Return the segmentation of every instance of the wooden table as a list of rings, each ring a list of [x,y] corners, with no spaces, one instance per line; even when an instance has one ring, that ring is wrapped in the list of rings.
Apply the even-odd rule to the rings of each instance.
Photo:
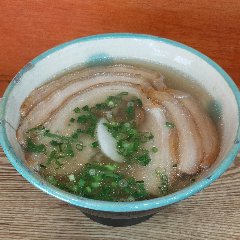
[[[151,34],[172,39],[189,45],[206,54],[222,66],[240,87],[240,0],[182,0],[176,1],[144,0],[100,0],[77,0],[73,1],[67,0],[41,0],[37,1],[31,0],[9,0],[0,2],[0,96],[2,95],[9,82],[19,69],[38,54],[58,44],[75,38],[93,34],[111,32],[130,32]],[[240,159],[236,160],[229,170],[216,182],[200,193],[182,202],[166,208],[146,222],[128,228],[112,228],[94,223],[87,219],[79,210],[43,193],[31,185],[18,174],[9,163],[0,148],[0,239],[120,239],[214,239],[240,239]]]

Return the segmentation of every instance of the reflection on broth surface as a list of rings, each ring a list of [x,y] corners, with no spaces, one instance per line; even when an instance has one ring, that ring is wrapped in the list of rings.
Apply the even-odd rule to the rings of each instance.
[[[17,133],[17,138],[24,150],[27,164],[52,184],[66,191],[88,198],[110,201],[134,201],[163,196],[185,187],[195,181],[198,176],[214,162],[219,152],[219,139],[216,125],[208,115],[206,109],[207,104],[211,99],[207,92],[186,76],[167,67],[140,63],[125,62],[102,66],[100,65],[75,69],[55,78],[36,89],[27,97],[21,107],[21,119]]]

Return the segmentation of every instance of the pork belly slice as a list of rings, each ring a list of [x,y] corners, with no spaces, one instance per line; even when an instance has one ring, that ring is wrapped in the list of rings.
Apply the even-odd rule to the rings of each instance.
[[[57,90],[52,93],[46,98],[42,101],[37,104],[20,123],[17,133],[17,138],[22,145],[24,142],[24,138],[23,136],[25,132],[35,126],[40,125],[46,121],[52,113],[64,103],[68,98],[77,93],[84,91],[84,89],[91,87],[94,88],[100,84],[113,84],[117,82],[128,83],[141,84],[141,86],[146,86],[150,87],[150,83],[146,81],[144,83],[144,79],[138,75],[125,74],[117,75],[113,75],[108,73],[106,74],[101,74],[95,75],[82,81],[76,81]]]
[[[32,91],[30,95],[26,98],[22,105],[20,109],[20,113],[22,117],[25,117],[31,109],[48,96],[55,91],[75,81],[82,81],[86,78],[98,74],[105,74],[120,75],[124,74],[126,75],[130,74],[131,75],[138,75],[144,82],[146,78],[156,89],[161,89],[166,87],[163,82],[164,76],[159,72],[131,65],[121,64],[114,64],[116,65],[104,66],[99,66],[88,68],[83,69],[75,72],[69,73],[55,80],[49,82]],[[97,83],[91,82],[89,86]]]
[[[81,108],[87,105],[90,107],[98,103],[104,102],[108,96],[113,96],[119,94],[123,92],[128,92],[128,96],[132,97],[136,97],[141,99],[143,103],[143,108],[148,109],[152,107],[152,103],[145,96],[141,86],[137,84],[126,83],[122,82],[116,82],[114,83],[108,83],[97,85],[91,86],[93,87],[88,88],[83,91],[71,96],[68,100],[51,115],[48,120],[45,121],[44,126],[52,132],[61,134],[66,135],[70,134],[72,131],[72,127],[69,131],[69,127],[68,124],[73,112],[73,109],[77,107]]]
[[[170,94],[166,92],[162,91],[148,90],[148,97],[149,97],[161,105],[164,106],[171,116],[174,126],[178,133],[178,137],[179,147],[178,145],[179,159],[178,170],[183,173],[190,174],[195,174],[198,170],[203,157],[202,143],[200,134],[196,124],[192,116],[188,110],[182,105],[180,101],[176,99]]]
[[[194,98],[189,94],[187,94],[183,92],[175,90],[169,90],[168,92],[174,96],[177,99],[188,109],[192,116],[199,130],[200,135],[201,137],[203,152],[203,158],[201,164],[202,168],[206,168],[208,167],[215,161],[219,151],[219,140],[217,130],[213,122],[210,118],[204,111]]]

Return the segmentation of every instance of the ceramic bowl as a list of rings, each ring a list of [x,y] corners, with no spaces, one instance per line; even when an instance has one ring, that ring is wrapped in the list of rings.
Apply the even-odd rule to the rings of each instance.
[[[78,39],[65,43],[47,51],[37,57],[31,61],[16,75],[7,89],[1,102],[0,111],[0,142],[9,160],[19,173],[32,184],[47,193],[53,196],[78,207],[86,214],[93,219],[111,225],[129,225],[142,221],[158,211],[163,207],[180,201],[202,190],[223,174],[234,160],[240,148],[239,113],[240,100],[239,91],[235,84],[224,70],[214,62],[206,56],[195,50],[185,45],[170,40],[147,35],[129,34],[106,34],[87,37]],[[198,84],[205,88],[208,93],[213,97],[214,101],[209,102],[209,109],[215,109],[214,113],[220,121],[221,131],[221,150],[218,158],[211,168],[197,181],[192,185],[172,194],[162,197],[149,200],[134,202],[110,202],[87,199],[66,192],[56,188],[45,181],[35,172],[25,166],[23,160],[23,153],[16,139],[15,134],[19,121],[19,109],[22,103],[32,90],[62,72],[78,65],[84,65],[99,61],[111,61],[114,60],[133,60],[149,62],[156,64],[162,64],[180,71],[192,78]]]

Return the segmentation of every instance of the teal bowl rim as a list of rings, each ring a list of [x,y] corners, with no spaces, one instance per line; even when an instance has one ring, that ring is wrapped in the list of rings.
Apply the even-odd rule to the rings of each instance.
[[[240,120],[240,96],[238,88],[228,74],[216,63],[205,55],[194,49],[178,42],[171,40],[154,36],[142,34],[120,33],[111,33],[107,34],[100,34],[76,39],[57,46],[41,54],[32,60],[19,71],[4,93],[2,101],[0,104],[0,142],[7,157],[11,163],[20,174],[33,185],[45,192],[57,198],[76,206],[99,211],[116,212],[124,212],[143,211],[161,207],[181,201],[195,194],[208,186],[223,174],[234,160],[240,149],[240,125],[238,129],[235,142],[233,146],[221,164],[210,174],[201,180],[177,192],[166,196],[153,199],[135,202],[111,202],[88,199],[71,194],[56,188],[39,178],[22,163],[13,150],[9,142],[6,134],[4,117],[7,99],[17,81],[14,81],[14,79],[19,79],[24,73],[28,71],[30,66],[40,61],[52,53],[64,48],[65,47],[74,44],[94,40],[121,38],[130,38],[143,40],[148,39],[155,41],[159,41],[188,51],[202,59],[214,68],[218,72],[221,74],[233,92],[238,105],[239,118]]]

